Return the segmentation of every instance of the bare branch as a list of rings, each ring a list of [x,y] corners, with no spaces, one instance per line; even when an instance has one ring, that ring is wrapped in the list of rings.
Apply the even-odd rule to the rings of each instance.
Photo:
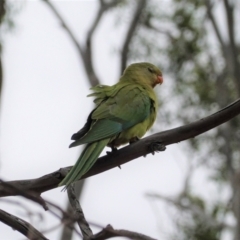
[[[77,39],[73,33],[73,32],[67,24],[66,22],[58,11],[54,6],[49,0],[43,0],[41,1],[45,2],[52,11],[57,18],[60,22],[62,26],[65,30],[74,44],[77,49],[79,54],[82,55],[83,55],[83,51]]]
[[[233,6],[229,4],[229,1],[228,0],[224,0],[224,4],[227,17],[228,31],[230,42],[231,46],[235,47],[235,41],[234,34],[235,36],[234,29],[234,23],[235,25],[234,18],[234,13]]]
[[[108,155],[99,158],[95,165],[81,178],[83,179],[98,174],[128,162],[139,157],[146,155],[152,152],[154,147],[158,147],[162,144],[166,146],[172,144],[180,142],[197,136],[226,122],[240,114],[240,98],[238,100],[219,111],[207,117],[186,125],[166,131],[154,134],[139,141],[116,151]],[[23,191],[33,191],[40,195],[41,193],[57,187],[70,169],[72,167],[67,167],[35,179],[12,181],[6,182]],[[3,183],[0,182],[0,197],[18,195],[18,192],[13,193],[8,191]]]
[[[209,0],[205,0],[206,10],[207,8],[207,14],[209,19],[212,24],[214,30],[218,40],[221,46],[222,52],[225,58],[226,62],[227,65],[230,70],[229,72],[233,72],[234,77],[236,86],[237,91],[238,89],[238,93],[240,96],[240,81],[239,83],[240,75],[240,64],[238,60],[238,48],[236,45],[234,35],[234,18],[233,11],[234,11],[233,7],[229,4],[228,0],[224,0],[224,4],[227,17],[227,21],[229,38],[230,42],[228,43],[224,42],[223,38],[221,34],[214,15],[212,10],[213,6]]]
[[[64,226],[62,230],[61,238],[59,239],[63,240],[68,239],[68,240],[72,239],[73,232],[74,226],[75,221],[69,221],[69,223],[68,224],[64,224]],[[80,199],[82,191],[83,191],[84,184],[84,180],[83,180],[75,183],[75,189],[76,195],[75,193],[76,199]],[[74,213],[74,211],[69,201],[68,202],[67,206],[66,211],[68,214],[73,215]],[[63,217],[64,219],[64,214]]]
[[[48,207],[45,201],[41,198],[40,194],[34,191],[35,192],[30,192],[25,190],[25,191],[17,186],[7,182],[5,182],[0,179],[0,185],[2,185],[5,191],[10,193],[14,193],[15,195],[19,195],[24,197],[35,202],[40,204],[44,209],[44,210],[48,210]]]
[[[30,224],[24,220],[6,212],[0,209],[0,221],[21,233],[31,240],[48,240],[46,237],[37,230]]]
[[[20,186],[12,184],[11,183],[5,182],[0,179],[0,183],[4,188],[5,191],[10,194],[14,196],[15,195],[19,195],[24,197],[44,207],[44,209],[49,211],[52,215],[61,220],[64,219],[68,219],[65,222],[66,225],[68,222],[72,222],[71,223],[76,221],[76,218],[72,216],[73,215],[63,210],[62,208],[55,204],[49,201],[45,201],[41,198],[40,193],[31,191],[24,189],[24,190],[18,187]],[[52,207],[61,212],[61,213],[63,217],[59,216],[56,212],[51,209],[48,208],[47,204]],[[71,225],[68,225],[69,228],[73,230],[80,236],[82,235]]]
[[[219,42],[221,46],[223,54],[226,56],[226,45],[223,39],[218,26],[214,15],[213,16],[212,7],[211,1],[207,0],[205,0],[206,10],[207,8],[207,13],[208,17],[211,22],[216,35]]]
[[[85,44],[85,46],[81,46],[81,45],[68,25],[54,5],[48,0],[41,0],[47,4],[61,24],[77,49],[79,55],[83,62],[88,79],[92,87],[100,83],[99,79],[97,76],[93,66],[92,55],[92,39],[93,35],[103,16],[105,12],[111,8],[115,7],[118,3],[122,1],[122,0],[111,1],[111,2],[100,1],[100,6],[93,22],[89,29],[86,39]]]
[[[126,237],[130,239],[141,240],[157,240],[150,237],[139,233],[126,230],[115,230],[111,225],[107,225],[107,227],[102,230],[98,233],[93,235],[89,240],[103,240],[119,236]]]
[[[100,83],[100,82],[95,72],[93,67],[92,56],[92,41],[93,35],[103,16],[105,12],[114,7],[123,0],[115,0],[106,3],[105,1],[101,0],[100,3],[100,8],[99,8],[95,18],[89,30],[86,38],[85,45],[84,54],[82,55],[83,61],[86,71],[88,75],[89,80],[92,86],[94,86]]]
[[[128,56],[129,50],[129,46],[136,29],[136,28],[138,25],[143,11],[146,4],[146,0],[139,0],[135,2],[137,3],[137,4],[135,12],[133,15],[133,17],[128,29],[124,43],[122,48],[121,59],[121,75],[126,67]]]
[[[102,1],[100,1],[100,8],[99,8],[95,18],[88,32],[85,43],[85,47],[84,51],[82,55],[84,65],[90,82],[92,86],[98,85],[100,81],[99,80],[94,70],[92,60],[92,38],[95,31],[102,18],[103,14],[109,9],[112,7],[113,7],[118,4],[119,1],[111,2],[107,4]]]
[[[105,1],[101,0],[100,1],[100,7],[96,16],[88,32],[86,43],[91,39],[93,34],[97,27],[102,17],[102,16],[105,12],[119,4],[122,0],[114,0],[110,2],[105,3]]]
[[[69,201],[74,211],[75,218],[77,219],[77,222],[80,228],[83,235],[83,239],[89,239],[93,234],[91,229],[90,228],[88,223],[85,218],[83,211],[79,202],[77,198],[76,197],[75,188],[75,184],[71,184],[67,189],[67,190]]]
[[[72,185],[68,189],[69,200],[71,203],[75,211],[75,216],[71,215],[64,211],[58,206],[50,202],[47,203],[61,212],[62,212],[63,216],[62,222],[67,225],[72,229],[81,237],[80,233],[76,230],[72,224],[77,221],[80,227],[83,234],[83,239],[87,240],[96,239],[94,240],[106,239],[118,236],[122,236],[127,237],[131,239],[154,240],[154,239],[142,234],[126,230],[115,230],[109,225],[105,228],[104,228],[98,233],[93,235],[91,230],[84,216],[83,212],[79,203],[77,199]],[[43,240],[47,239],[31,225],[25,221],[0,209],[0,221],[13,228],[25,235],[28,239],[35,240]],[[7,202],[23,205],[16,201],[11,201],[11,200]],[[54,229],[59,225],[52,227],[46,231],[43,232],[47,232]],[[98,227],[100,226],[96,224],[92,224]],[[55,214],[54,215],[59,218],[60,217]],[[50,210],[51,213],[54,213],[54,212]]]
[[[93,86],[99,83],[99,81],[97,77],[93,68],[91,54],[92,56],[91,49],[91,39],[88,39],[86,42],[90,44],[86,44],[86,48],[84,49],[78,41],[73,32],[67,24],[66,22],[58,11],[54,6],[49,0],[41,0],[46,3],[52,11],[56,17],[60,22],[62,26],[65,30],[69,36],[73,43],[77,49],[78,53],[83,61],[84,67],[90,83]],[[102,15],[102,12],[100,18],[98,13],[97,17],[98,21],[94,21],[95,27],[91,27],[90,29],[92,29],[90,36],[92,36],[93,32],[93,31],[96,27]]]
[[[230,43],[231,54],[232,60],[230,64],[232,64],[233,69],[233,73],[235,80],[236,87],[238,91],[239,97],[240,95],[240,65],[238,57],[238,51],[235,40],[235,34],[234,29],[235,25],[234,18],[234,6],[233,4],[231,5],[228,0],[224,0],[224,4],[227,17],[228,31],[228,32]],[[239,236],[240,238],[240,234],[239,232]]]
[[[1,105],[1,100],[3,81],[3,74],[2,57],[2,45],[0,41],[0,107]],[[5,0],[1,0],[3,1],[0,1],[0,26],[2,25],[4,20],[4,16],[5,16],[7,11],[7,7],[6,4],[7,4]]]

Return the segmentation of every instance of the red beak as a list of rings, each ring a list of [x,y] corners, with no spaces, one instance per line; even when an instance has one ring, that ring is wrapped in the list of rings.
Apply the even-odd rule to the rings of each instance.
[[[159,75],[157,77],[157,83],[162,84],[163,82],[163,77]]]

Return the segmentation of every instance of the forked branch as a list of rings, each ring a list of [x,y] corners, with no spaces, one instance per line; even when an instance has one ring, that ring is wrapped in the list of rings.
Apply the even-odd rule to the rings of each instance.
[[[238,100],[219,111],[207,117],[186,125],[152,135],[112,153],[99,158],[95,165],[81,178],[83,179],[103,172],[126,163],[137,158],[148,154],[152,152],[152,147],[162,146],[161,144],[165,146],[183,141],[195,137],[220,125],[230,120],[240,114],[240,98]],[[56,188],[69,171],[71,167],[65,167],[39,178],[33,179],[12,181],[6,182],[9,184],[24,191],[29,191],[37,193],[39,195],[43,192]],[[17,195],[19,194],[7,190],[4,186],[4,184],[0,182],[0,197]]]
[[[30,224],[24,220],[20,218],[6,212],[0,209],[0,221],[11,227],[21,233],[29,239],[34,240],[48,240],[44,235],[37,230]]]

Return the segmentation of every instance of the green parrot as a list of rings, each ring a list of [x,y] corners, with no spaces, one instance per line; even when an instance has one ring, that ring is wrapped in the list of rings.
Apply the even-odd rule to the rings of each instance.
[[[87,96],[95,97],[94,103],[97,105],[91,112],[88,117],[85,126],[76,133],[70,138],[75,141],[68,147],[74,147],[79,145],[86,144],[84,149],[76,163],[59,185],[60,186],[66,185],[67,188],[72,183],[80,179],[83,175],[89,171],[96,161],[106,145],[114,150],[121,145],[128,143],[132,143],[140,139],[150,128],[153,124],[156,118],[157,104],[157,98],[153,89],[158,84],[162,84],[163,80],[162,73],[157,67],[150,63],[143,62],[141,63],[135,63],[126,68],[118,83],[112,86],[103,85],[99,85],[92,88],[93,93]]]

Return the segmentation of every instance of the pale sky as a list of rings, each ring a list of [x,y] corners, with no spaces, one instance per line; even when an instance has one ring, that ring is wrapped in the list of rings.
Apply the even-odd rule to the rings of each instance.
[[[15,19],[17,25],[14,31],[5,36],[3,56],[4,78],[1,119],[1,144],[0,175],[3,180],[18,180],[39,177],[63,167],[75,164],[81,147],[69,149],[71,135],[82,127],[93,105],[91,98],[86,98],[90,88],[81,62],[71,41],[56,19],[46,5],[40,1],[27,1]],[[136,231],[150,236],[154,238],[166,240],[173,227],[168,216],[174,212],[167,205],[156,201],[151,201],[145,197],[145,193],[154,192],[172,196],[180,191],[186,169],[186,157],[181,150],[182,144],[167,147],[165,152],[132,161],[122,166],[121,170],[116,168],[88,179],[83,195],[80,201],[87,220],[105,227],[109,223],[115,228]],[[102,83],[112,85],[117,81],[119,74],[119,56],[117,52],[122,44],[126,23],[116,28],[114,15],[110,13],[103,20],[95,35],[93,48],[94,54],[94,64]],[[53,1],[63,15],[80,41],[84,39],[87,30],[92,21],[98,6],[97,1]],[[28,221],[41,231],[48,229],[58,224],[59,220],[54,217],[36,204],[18,197],[10,197],[3,200],[16,200],[26,205],[29,210],[41,214],[44,220],[36,216],[29,218],[21,207],[0,201],[0,208]],[[66,193],[62,192],[60,187],[42,194],[43,198],[51,201],[65,208],[67,200]],[[0,222],[1,239],[8,240],[22,240],[24,236]],[[60,228],[45,234],[49,239],[59,239]],[[160,95],[168,83],[166,78],[164,84],[156,89]],[[200,173],[198,177],[199,181],[196,185],[202,185],[204,174]],[[100,229],[93,228],[94,232]],[[154,129],[160,131],[166,129]]]

